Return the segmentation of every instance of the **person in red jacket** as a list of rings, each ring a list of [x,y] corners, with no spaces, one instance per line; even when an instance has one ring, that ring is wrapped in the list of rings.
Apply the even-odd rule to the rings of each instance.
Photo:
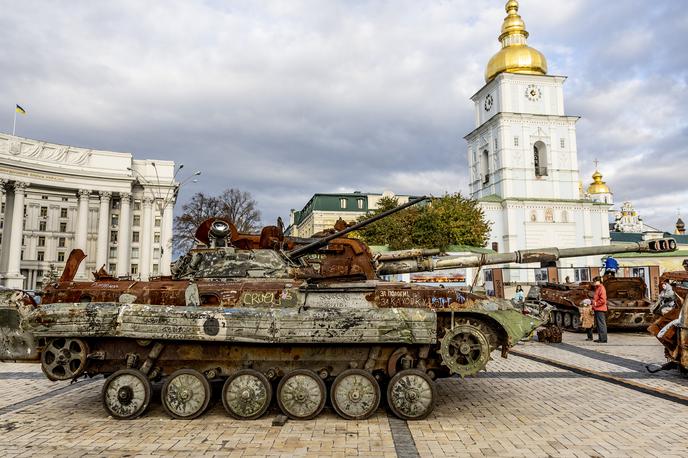
[[[595,342],[603,343],[607,343],[607,337],[606,314],[608,309],[607,306],[607,297],[606,290],[601,280],[603,280],[598,276],[593,279],[595,289],[592,304],[592,308],[594,312],[595,324],[597,328],[598,338]]]

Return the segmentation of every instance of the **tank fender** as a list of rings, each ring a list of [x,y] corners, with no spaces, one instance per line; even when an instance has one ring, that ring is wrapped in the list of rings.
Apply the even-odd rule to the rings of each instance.
[[[520,310],[513,309],[488,311],[482,310],[458,311],[454,311],[454,317],[458,318],[470,316],[482,319],[492,324],[500,333],[500,345],[505,343],[509,347],[515,345],[518,341],[530,335],[538,326],[542,324],[541,320],[531,315],[524,315]],[[506,342],[503,341],[506,335]]]

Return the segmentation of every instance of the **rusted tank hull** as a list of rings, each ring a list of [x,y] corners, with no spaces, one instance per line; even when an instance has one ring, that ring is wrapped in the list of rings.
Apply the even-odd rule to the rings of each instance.
[[[646,286],[641,278],[620,278],[605,278],[603,282],[607,291],[608,306],[607,325],[609,330],[644,330],[658,317],[652,312],[652,304],[646,297]],[[573,331],[579,331],[580,321],[579,305],[586,299],[593,299],[592,285],[588,283],[572,284],[552,284],[548,283],[534,288],[529,293],[529,300],[542,301],[555,307],[552,313],[553,321],[561,328]]]
[[[22,328],[21,324],[22,318],[19,310],[15,307],[0,306],[0,361],[37,361],[39,357],[36,338],[33,333]]]
[[[37,337],[96,337],[103,336],[166,341],[173,340],[289,344],[381,343],[430,344],[436,342],[436,315],[432,310],[404,308],[364,308],[343,310],[339,308],[289,307],[278,308],[266,307],[248,307],[224,309],[204,307],[176,307],[141,304],[94,303],[88,304],[73,303],[69,304],[48,304],[33,312],[27,319],[27,325]]]

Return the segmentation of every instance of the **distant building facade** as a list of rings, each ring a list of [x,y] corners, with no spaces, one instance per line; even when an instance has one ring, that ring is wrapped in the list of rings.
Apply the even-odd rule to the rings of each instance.
[[[112,275],[146,279],[152,275],[169,274],[172,251],[171,243],[176,185],[173,161],[135,160],[131,154],[95,150],[56,144],[0,133],[0,284],[10,287],[30,289],[40,288],[43,276],[53,264],[60,272],[72,249],[81,248],[87,255],[77,275],[77,279],[92,279],[90,272],[104,266]]]
[[[406,195],[396,195],[388,190],[382,193],[364,193],[360,192],[348,193],[320,193],[314,194],[305,206],[299,211],[292,209],[290,213],[290,219],[287,233],[292,236],[299,237],[309,237],[324,230],[333,228],[339,218],[349,223],[354,222],[369,211],[377,209],[379,201],[384,197],[397,198],[399,205],[408,202],[411,196]]]

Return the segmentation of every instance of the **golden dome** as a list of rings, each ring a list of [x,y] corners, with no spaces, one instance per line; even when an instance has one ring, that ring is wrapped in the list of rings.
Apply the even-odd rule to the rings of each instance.
[[[593,181],[588,188],[587,193],[591,195],[596,194],[612,194],[609,188],[603,180],[602,182],[602,175],[597,169],[592,176]]]
[[[504,20],[499,38],[503,48],[493,56],[488,63],[485,75],[486,83],[502,72],[543,75],[547,74],[547,64],[545,56],[536,49],[527,46],[526,40],[529,35],[525,28],[525,24],[518,12],[518,0],[509,0],[506,4],[505,8],[507,15]]]

